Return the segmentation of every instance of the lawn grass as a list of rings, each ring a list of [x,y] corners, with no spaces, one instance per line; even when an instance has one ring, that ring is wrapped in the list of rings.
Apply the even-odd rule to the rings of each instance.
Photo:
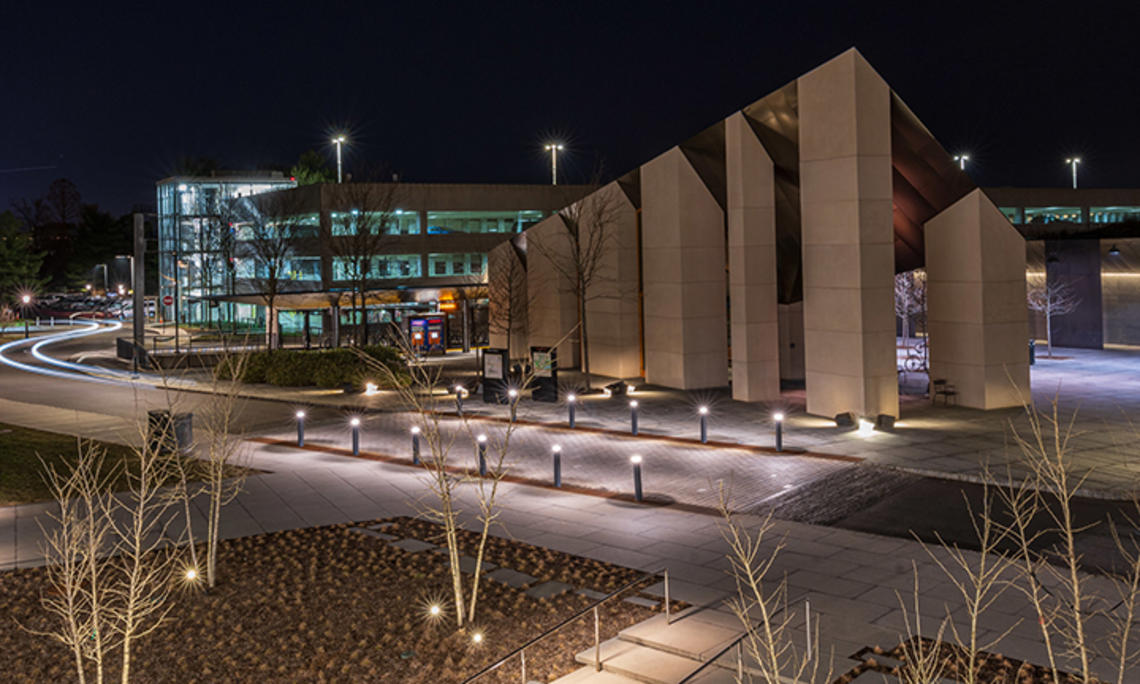
[[[77,438],[73,436],[26,428],[0,423],[0,506],[41,502],[53,499],[44,478],[44,463],[54,466],[58,471],[64,471],[76,459],[78,452]],[[103,442],[95,443],[106,451],[106,467],[115,469],[118,474],[111,482],[111,487],[115,492],[127,489],[125,470],[134,468],[138,461],[136,454],[127,446]],[[200,480],[200,476],[191,471],[188,475],[192,480]],[[235,475],[239,469],[234,465]]]

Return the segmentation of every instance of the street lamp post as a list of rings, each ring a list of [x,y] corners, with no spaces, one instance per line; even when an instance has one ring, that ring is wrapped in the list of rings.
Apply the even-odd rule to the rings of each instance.
[[[359,418],[351,418],[350,424],[352,429],[352,452],[354,456],[359,456],[360,444],[360,426],[361,422]]]
[[[642,475],[641,468],[642,456],[634,454],[630,460],[633,466],[633,471],[635,495],[635,500],[639,502],[643,501]]]
[[[550,143],[545,146],[545,149],[551,153],[552,186],[557,184],[557,156],[558,152],[564,149],[564,145],[556,143]]]
[[[576,395],[574,394],[567,395],[568,419],[568,425],[571,429],[575,427],[576,417]]]
[[[485,434],[481,434],[477,436],[477,445],[478,467],[480,477],[485,477],[487,472],[486,460],[487,438]]]
[[[709,411],[708,406],[701,406],[698,411],[700,420],[700,439],[701,443],[707,443],[708,432],[707,427],[707,419]]]
[[[637,400],[631,400],[629,403],[630,408],[631,434],[635,436],[638,435],[638,404]]]
[[[967,155],[964,154],[960,155],[956,155],[953,159],[959,163],[960,169],[964,171],[966,166],[967,161],[971,158]]]
[[[342,147],[346,140],[345,136],[342,134],[332,139],[332,143],[336,146],[337,174],[337,182],[338,184],[342,183]]]
[[[28,309],[31,302],[31,294],[24,294],[21,296],[22,312],[22,316],[24,320],[24,331],[25,333],[24,338],[29,339],[29,332]]]
[[[561,465],[561,446],[556,444],[552,446],[553,464],[553,482],[555,487],[560,488],[562,480]]]
[[[414,426],[411,428],[412,442],[412,459],[413,465],[420,465],[420,440],[419,436],[421,430],[419,426]]]
[[[305,419],[306,413],[302,410],[298,410],[295,415],[297,420],[297,445],[299,448],[304,446],[305,433],[304,428]]]
[[[784,419],[784,415],[782,412],[778,412],[773,415],[773,419],[775,423],[775,448],[777,452],[782,452],[783,448],[782,435],[782,427]]]
[[[1077,179],[1078,169],[1078,165],[1081,163],[1081,159],[1077,157],[1066,159],[1066,164],[1071,166],[1072,182],[1072,188],[1075,189],[1078,187]]]
[[[514,423],[517,419],[517,406],[519,398],[519,393],[517,389],[513,388],[508,390],[508,395],[510,406],[510,422]]]

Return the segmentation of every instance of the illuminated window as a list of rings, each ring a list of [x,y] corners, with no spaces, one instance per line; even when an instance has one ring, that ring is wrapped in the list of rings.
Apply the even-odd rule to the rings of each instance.
[[[1095,223],[1107,223],[1140,222],[1140,207],[1136,206],[1105,206],[1097,207],[1090,207],[1090,222]]]
[[[1022,224],[1022,211],[1020,207],[1001,207],[1000,210],[1012,224]]]
[[[428,254],[429,272],[431,276],[477,276],[482,275],[484,255],[480,253],[455,253],[451,254]]]
[[[357,273],[357,261],[350,258],[337,257],[333,259],[333,279],[342,281],[347,280],[354,280],[361,276],[371,279],[414,278],[420,277],[420,254],[387,254],[372,257],[370,261],[364,262],[366,272],[362,274]]]
[[[427,233],[432,234],[473,233],[515,233],[523,231],[542,220],[543,212],[535,210],[507,211],[445,211],[427,212]]]
[[[1062,222],[1077,223],[1082,222],[1081,208],[1074,206],[1051,206],[1049,207],[1025,207],[1024,212],[1025,224]]]

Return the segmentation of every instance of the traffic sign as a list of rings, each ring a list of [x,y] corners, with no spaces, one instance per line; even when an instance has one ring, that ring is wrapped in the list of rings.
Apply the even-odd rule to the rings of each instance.
[[[170,306],[173,305],[174,300],[171,295],[165,295],[162,299],[162,303],[166,306]]]

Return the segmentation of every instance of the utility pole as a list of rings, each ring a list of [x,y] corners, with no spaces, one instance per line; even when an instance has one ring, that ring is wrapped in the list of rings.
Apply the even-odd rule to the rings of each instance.
[[[144,215],[136,212],[133,216],[134,242],[134,253],[131,263],[132,296],[134,313],[133,324],[133,337],[134,347],[132,355],[133,361],[132,365],[134,373],[138,374],[140,357],[145,351],[145,331],[146,315],[144,291],[145,287],[145,252],[146,248]]]
[[[1078,166],[1081,162],[1081,158],[1072,158],[1066,159],[1066,164],[1071,166],[1072,172],[1072,188],[1076,190],[1078,186],[1077,181],[1077,172]]]
[[[337,172],[337,182],[338,184],[342,183],[342,147],[346,140],[345,136],[342,134],[332,139],[332,143],[336,146]]]

